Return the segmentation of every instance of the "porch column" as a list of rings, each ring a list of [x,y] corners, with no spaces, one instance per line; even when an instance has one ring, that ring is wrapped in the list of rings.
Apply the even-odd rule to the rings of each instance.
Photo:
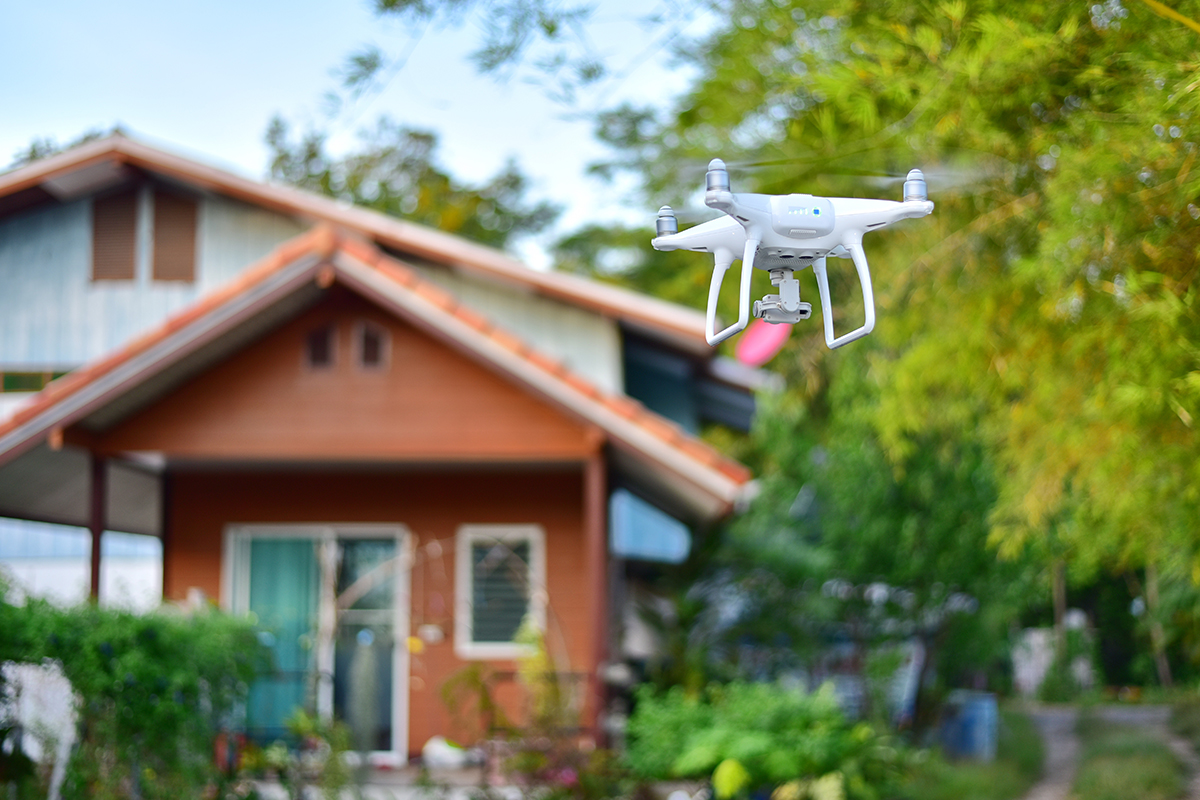
[[[608,655],[608,637],[609,633],[607,520],[606,507],[606,468],[603,451],[597,450],[584,464],[584,517],[586,558],[590,601],[589,605],[594,611],[595,626],[593,646],[593,661],[589,678],[588,717],[598,743],[602,743],[604,738],[601,720],[605,702],[605,686],[601,672]]]
[[[173,485],[173,477],[169,469],[164,468],[160,477],[160,532],[162,571],[162,600],[165,602],[173,597],[171,592],[174,587],[171,582],[169,572],[171,562],[173,544],[171,527],[172,517],[171,509]]]
[[[107,512],[107,458],[93,452],[90,457],[91,474],[90,479],[90,501],[89,528],[91,536],[90,583],[90,598],[93,603],[98,602],[100,590],[101,542],[105,527]]]

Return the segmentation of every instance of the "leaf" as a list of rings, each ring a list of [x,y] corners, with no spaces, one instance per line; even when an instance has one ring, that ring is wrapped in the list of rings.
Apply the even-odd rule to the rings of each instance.
[[[742,793],[750,785],[750,774],[740,762],[734,759],[724,759],[715,769],[712,776],[713,787],[718,800],[728,800]]]
[[[342,85],[354,95],[361,94],[371,82],[375,80],[385,63],[383,55],[378,47],[370,46],[350,56],[341,71]]]
[[[841,772],[831,772],[813,781],[810,791],[811,800],[845,800],[846,795],[843,776]]]

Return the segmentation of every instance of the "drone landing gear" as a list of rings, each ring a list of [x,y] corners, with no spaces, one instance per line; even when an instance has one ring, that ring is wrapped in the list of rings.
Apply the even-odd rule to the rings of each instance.
[[[753,316],[773,324],[787,323],[793,324],[811,317],[812,308],[811,304],[800,301],[799,281],[793,277],[793,269],[781,267],[769,270],[772,284],[779,287],[779,294],[771,294],[753,303]]]

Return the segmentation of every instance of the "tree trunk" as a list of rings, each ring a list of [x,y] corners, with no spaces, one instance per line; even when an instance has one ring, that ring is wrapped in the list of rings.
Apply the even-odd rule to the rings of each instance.
[[[1055,655],[1056,661],[1062,662],[1067,656],[1065,621],[1065,616],[1067,604],[1066,589],[1066,569],[1065,560],[1057,557],[1052,564],[1052,586],[1054,621]]]
[[[1165,634],[1160,616],[1159,585],[1156,565],[1151,562],[1145,566],[1146,582],[1146,608],[1150,618],[1150,629],[1152,646],[1158,677],[1161,685],[1168,688],[1173,686],[1173,682],[1170,667],[1166,654]]]
[[[913,714],[911,724],[914,732],[921,733],[933,725],[936,721],[930,712],[930,698],[926,689],[926,684],[937,651],[939,647],[940,630],[933,633],[923,633],[918,636],[923,649],[922,661],[917,678],[917,687],[913,707]]]

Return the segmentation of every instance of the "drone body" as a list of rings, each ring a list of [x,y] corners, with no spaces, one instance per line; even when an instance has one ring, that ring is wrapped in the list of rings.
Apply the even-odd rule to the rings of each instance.
[[[795,270],[811,266],[818,280],[827,345],[834,349],[871,333],[875,320],[873,293],[868,263],[861,243],[864,234],[903,219],[923,217],[931,213],[935,205],[927,199],[926,183],[920,170],[912,170],[904,184],[904,202],[877,199],[827,198],[804,194],[772,195],[731,193],[725,164],[714,158],[707,171],[705,203],[726,215],[680,232],[673,212],[666,205],[659,211],[656,237],[651,244],[657,250],[691,250],[714,254],[715,262],[706,315],[706,338],[712,346],[745,329],[751,314],[770,323],[795,323],[811,316],[811,304],[801,302]],[[852,258],[861,284],[865,311],[864,326],[839,337],[835,337],[825,260],[829,257]],[[716,306],[725,273],[736,259],[742,259],[738,322],[716,332]],[[779,291],[750,304],[750,287],[753,268],[766,270]]]

